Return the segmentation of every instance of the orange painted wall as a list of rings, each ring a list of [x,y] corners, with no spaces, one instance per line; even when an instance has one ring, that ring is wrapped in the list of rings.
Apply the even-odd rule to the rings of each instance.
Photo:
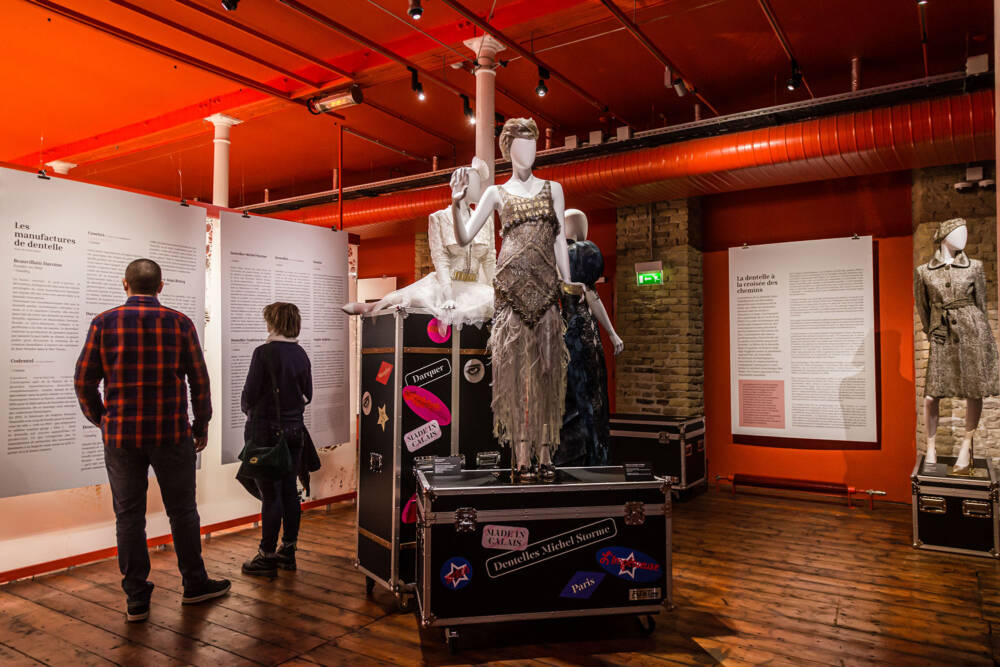
[[[845,483],[863,489],[873,488],[887,491],[889,500],[908,502],[910,498],[909,476],[915,460],[916,417],[914,399],[911,203],[909,172],[861,179],[848,179],[722,195],[703,198],[706,250],[704,257],[705,393],[710,480],[717,474],[741,473]],[[793,241],[872,233],[878,241],[879,265],[878,289],[880,305],[882,449],[863,451],[826,451],[761,447],[732,443],[730,405],[728,282],[728,247],[732,245]]]
[[[414,236],[410,235],[362,239],[358,253],[358,278],[375,278],[396,276],[398,288],[414,282],[414,261],[415,257]]]

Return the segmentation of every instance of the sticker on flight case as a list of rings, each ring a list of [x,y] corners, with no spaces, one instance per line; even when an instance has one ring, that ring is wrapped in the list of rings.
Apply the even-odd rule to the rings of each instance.
[[[576,599],[589,599],[598,586],[605,577],[605,573],[578,571],[568,582],[560,594],[560,597]]]
[[[404,442],[408,451],[413,453],[436,440],[442,437],[442,432],[438,423],[436,420],[432,420],[403,435]]]
[[[470,583],[473,573],[471,565],[469,561],[462,557],[453,557],[446,561],[442,566],[440,573],[440,578],[443,585],[450,590],[459,590],[465,587]]]
[[[434,342],[439,344],[447,342],[451,336],[451,329],[450,325],[446,326],[443,335],[439,328],[440,324],[439,320],[436,318],[432,318],[428,324],[427,329],[428,337]]]
[[[529,530],[523,527],[499,525],[484,525],[481,544],[485,548],[509,551],[514,550],[521,551],[527,547],[529,538]]]
[[[364,415],[367,416],[371,413],[372,405],[372,398],[370,393],[365,391],[362,397],[361,404],[361,408]]]
[[[383,361],[380,366],[375,378],[377,382],[386,385],[390,378],[393,369],[393,365],[385,361]]]
[[[381,428],[384,433],[385,430],[385,426],[389,419],[387,414],[386,405],[384,404],[378,407],[378,416],[377,423]]]
[[[653,588],[633,588],[628,591],[628,597],[629,601],[651,601],[660,600],[662,596],[661,590],[658,586]]]
[[[497,578],[539,563],[616,536],[617,528],[614,519],[607,518],[527,545],[524,550],[511,551],[486,559],[487,574],[491,578]]]
[[[451,414],[448,408],[436,395],[424,388],[407,384],[402,391],[402,397],[407,406],[418,416],[427,421],[436,420],[440,426],[445,426],[451,423]]]
[[[485,370],[483,362],[478,359],[470,359],[464,364],[463,373],[465,380],[474,384],[481,382],[485,375]]]
[[[451,375],[451,367],[450,362],[447,358],[443,358],[406,375],[405,380],[406,385],[424,386],[434,381]]]
[[[596,557],[597,561],[605,571],[621,579],[637,582],[655,582],[663,576],[661,565],[649,556],[637,550],[621,547],[611,546],[613,547],[603,547],[597,551]]]

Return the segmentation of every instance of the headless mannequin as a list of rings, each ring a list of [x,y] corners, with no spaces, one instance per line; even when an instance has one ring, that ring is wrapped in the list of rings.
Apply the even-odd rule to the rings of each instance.
[[[502,206],[501,196],[496,185],[487,187],[474,211],[470,211],[468,203],[468,193],[470,186],[469,171],[464,168],[455,171],[451,179],[452,195],[452,212],[455,228],[455,235],[460,245],[468,245],[486,221],[492,221],[494,212],[499,211]],[[536,155],[537,143],[534,139],[518,137],[512,140],[509,153],[513,172],[511,177],[503,186],[508,193],[527,198],[537,195],[544,186],[545,181],[533,175],[532,170]],[[550,186],[553,206],[561,233],[557,234],[554,244],[554,252],[557,268],[563,282],[573,286],[573,292],[582,296],[585,292],[585,286],[580,283],[571,282],[568,250],[565,234],[565,200],[561,185],[552,181]],[[531,455],[533,444],[523,440],[514,443],[514,461],[518,470],[530,470],[532,466]],[[554,470],[549,444],[559,431],[557,424],[549,425],[547,442],[539,443],[538,454],[540,467]],[[531,406],[526,404],[526,410],[531,410]]]
[[[971,450],[973,437],[981,416],[983,402],[981,398],[966,399],[965,433],[954,468],[958,470],[968,468],[971,463]],[[935,438],[939,419],[940,397],[924,396],[924,414],[927,437],[927,447],[925,463],[932,465],[937,463]],[[965,248],[969,236],[966,226],[960,226],[949,233],[940,243],[940,253],[946,264],[951,265],[955,260],[955,254]]]
[[[596,290],[586,289],[585,296],[589,307],[595,318],[610,338],[615,356],[621,353],[624,347],[624,343],[617,334],[604,307]],[[565,214],[565,238],[579,242],[587,240],[588,222],[585,214],[577,209],[566,209]]]

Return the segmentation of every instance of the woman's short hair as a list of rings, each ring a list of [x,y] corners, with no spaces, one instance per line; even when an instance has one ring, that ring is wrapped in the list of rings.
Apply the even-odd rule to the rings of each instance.
[[[506,121],[502,129],[499,139],[499,146],[504,159],[510,159],[510,148],[514,139],[521,138],[537,140],[539,136],[539,130],[534,120],[529,118],[511,118]]]
[[[301,317],[299,309],[295,304],[283,302],[275,302],[264,307],[263,316],[268,326],[269,330],[276,334],[289,338],[295,338],[299,335],[301,328]]]

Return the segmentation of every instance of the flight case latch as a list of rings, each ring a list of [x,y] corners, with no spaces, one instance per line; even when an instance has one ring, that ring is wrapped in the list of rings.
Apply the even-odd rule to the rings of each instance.
[[[455,528],[457,533],[470,533],[475,531],[477,526],[477,511],[473,508],[458,508],[455,512]]]
[[[639,501],[630,501],[625,503],[624,510],[624,523],[628,526],[636,526],[644,524],[646,519],[643,502]]]

